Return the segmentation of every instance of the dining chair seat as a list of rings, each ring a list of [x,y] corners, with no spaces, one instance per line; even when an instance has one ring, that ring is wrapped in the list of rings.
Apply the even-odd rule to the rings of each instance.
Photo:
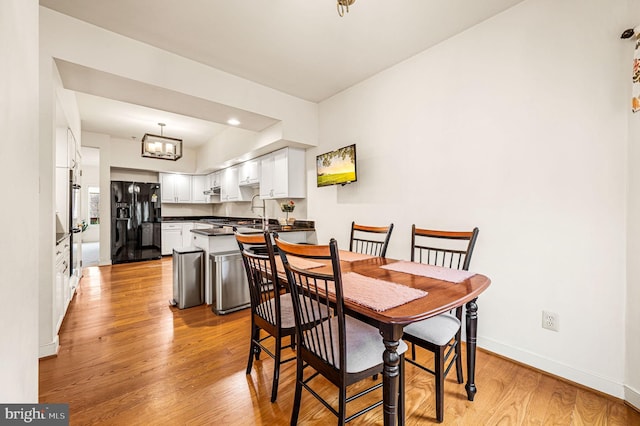
[[[281,328],[295,328],[295,316],[293,302],[291,298],[291,293],[280,294],[280,310]],[[274,309],[275,299],[270,299],[267,301],[262,303],[256,311],[259,312],[264,310],[271,311]],[[329,316],[326,310],[320,311],[314,307],[309,308],[314,310],[314,315],[311,317],[320,318],[325,318]],[[303,300],[304,296],[300,294],[301,304],[306,304]]]
[[[349,316],[345,316],[345,329],[347,361],[346,368],[346,373],[356,373],[370,369],[380,364],[381,360],[381,355],[385,349],[382,338],[378,329],[354,318]],[[330,335],[325,333],[323,341],[319,346],[320,350],[319,353],[322,358],[330,362],[334,362],[340,366],[339,351],[340,342],[338,330],[338,318],[334,316],[329,321],[329,328],[336,331]],[[407,344],[401,340],[397,350],[398,355],[406,352],[408,348]],[[305,331],[305,334],[313,333],[317,330],[312,329]],[[328,359],[331,355],[329,354],[336,354],[336,360]]]
[[[412,323],[404,327],[404,333],[419,339],[430,342],[438,346],[444,346],[454,337],[460,328],[461,322],[454,315],[446,313],[424,320]]]

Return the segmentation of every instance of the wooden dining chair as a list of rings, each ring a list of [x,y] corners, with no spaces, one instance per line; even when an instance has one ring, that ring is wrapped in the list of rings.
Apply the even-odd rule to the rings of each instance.
[[[254,358],[258,360],[262,350],[274,359],[274,369],[271,396],[271,402],[275,402],[277,398],[280,365],[295,360],[295,355],[282,360],[282,349],[294,346],[295,322],[291,297],[289,293],[281,294],[283,289],[277,275],[270,272],[276,270],[275,257],[267,250],[266,241],[271,239],[269,233],[247,234],[240,234],[236,232],[235,236],[241,252],[250,290],[251,318],[251,339],[246,374],[251,374]],[[266,346],[265,340],[274,339],[273,352]],[[287,344],[283,344],[283,338],[289,336],[292,340]],[[267,332],[263,337],[261,331]]]
[[[405,357],[406,361],[430,373],[435,375],[436,409],[436,417],[438,422],[442,422],[444,417],[444,379],[455,362],[458,383],[463,383],[461,349],[461,331],[462,307],[458,307],[454,313],[446,313],[424,320],[409,324],[404,329],[403,339],[411,343],[411,357]],[[475,228],[469,232],[441,231],[416,228],[415,223],[412,227],[411,248],[411,261],[423,263],[450,268],[468,270],[479,229]],[[434,353],[434,365],[433,369],[417,362],[415,354],[415,346],[419,346]]]
[[[385,257],[388,245],[393,228],[393,222],[389,226],[381,227],[362,225],[360,225],[352,221],[349,251],[381,257]]]
[[[347,416],[347,403],[382,387],[382,381],[376,380],[372,386],[347,397],[347,388],[351,385],[366,379],[371,380],[372,375],[382,373],[384,345],[378,329],[345,314],[340,263],[337,243],[333,238],[327,246],[309,245],[288,243],[275,236],[274,240],[286,271],[288,287],[292,295],[296,324],[297,356],[296,385],[290,425],[297,424],[303,388],[307,390],[338,418],[339,426],[383,404],[380,400],[352,414]],[[325,400],[313,389],[312,382],[320,374],[339,389],[337,408]],[[400,390],[398,408],[399,423],[404,424],[404,369],[402,358],[408,346],[401,340],[397,351],[400,356]],[[289,260],[296,257],[329,263],[331,267],[329,272],[315,269],[300,269]],[[334,313],[329,319],[318,318],[313,312],[322,312],[326,310]]]

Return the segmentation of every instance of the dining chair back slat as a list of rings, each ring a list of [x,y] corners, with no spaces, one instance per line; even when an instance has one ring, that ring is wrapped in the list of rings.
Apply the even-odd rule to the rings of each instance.
[[[381,227],[362,225],[352,222],[349,251],[381,257],[385,257],[393,227],[393,223],[388,226]]]

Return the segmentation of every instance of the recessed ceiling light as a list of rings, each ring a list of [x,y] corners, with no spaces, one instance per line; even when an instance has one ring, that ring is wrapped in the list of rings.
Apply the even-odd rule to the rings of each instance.
[[[240,124],[240,121],[238,119],[232,118],[227,121],[227,124],[234,126],[236,126]]]

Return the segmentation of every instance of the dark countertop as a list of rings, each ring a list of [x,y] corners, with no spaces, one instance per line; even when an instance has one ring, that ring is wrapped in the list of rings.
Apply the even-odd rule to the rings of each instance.
[[[263,231],[262,221],[258,218],[234,217],[208,216],[166,216],[161,218],[163,222],[200,222],[212,225],[214,228],[206,229],[192,229],[191,232],[202,235],[210,236],[225,235],[232,235],[234,225],[240,232],[247,233],[258,233]],[[291,226],[284,226],[280,225],[277,219],[269,219],[267,230],[281,232],[311,232],[315,231],[315,221],[298,220]]]
[[[213,216],[163,216],[161,219],[162,222],[195,222],[207,220],[220,219],[229,219],[225,218]]]
[[[230,226],[224,226],[222,227],[217,227],[206,229],[191,229],[191,232],[196,234],[208,236],[216,236],[233,235],[233,228]],[[296,226],[296,223],[292,226],[283,226],[271,224],[267,227],[269,231],[282,232],[314,232],[315,228],[307,226]],[[236,227],[240,233],[259,233],[263,232],[262,226],[241,226]]]

